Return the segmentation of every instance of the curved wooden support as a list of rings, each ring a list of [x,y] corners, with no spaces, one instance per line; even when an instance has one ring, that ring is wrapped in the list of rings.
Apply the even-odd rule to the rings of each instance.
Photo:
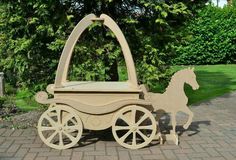
[[[65,104],[70,106],[81,112],[85,113],[98,115],[101,114],[107,114],[115,111],[123,107],[123,106],[132,105],[150,106],[150,110],[153,110],[151,103],[145,100],[137,99],[130,99],[115,101],[114,102],[99,106],[95,106],[82,103],[78,101],[69,99],[60,99],[56,98],[52,99],[48,99],[48,96],[46,92],[45,92],[42,91],[37,93],[35,98],[37,102],[41,103],[42,104],[50,104],[54,103],[59,104]]]
[[[85,29],[93,23],[92,19],[97,17],[93,14],[89,14],[80,21],[73,30],[68,39],[63,50],[59,63],[57,70],[55,81],[55,86],[56,88],[63,87],[63,82],[66,82],[68,70],[70,62],[70,61],[74,47],[81,34],[83,33]]]
[[[129,81],[134,87],[138,87],[137,81],[137,77],[135,67],[130,49],[126,40],[121,30],[117,24],[116,25],[115,21],[108,16],[104,14],[100,14],[102,15],[99,17],[104,19],[104,25],[105,25],[115,34],[120,45],[124,56],[127,69],[128,73],[128,77]]]
[[[104,14],[103,14],[98,18],[93,14],[89,14],[80,21],[76,26],[69,37],[67,41],[63,50],[57,70],[55,81],[55,88],[58,88],[63,87],[63,83],[65,83],[67,79],[68,70],[73,50],[76,43],[80,36],[84,31],[85,29],[91,25],[94,21],[98,20],[102,20],[104,25],[108,27],[115,35],[121,47],[125,60],[127,68],[128,74],[128,79],[131,85],[136,88],[138,87],[137,80],[136,72],[132,56],[127,42],[122,32],[116,23],[108,16]]]

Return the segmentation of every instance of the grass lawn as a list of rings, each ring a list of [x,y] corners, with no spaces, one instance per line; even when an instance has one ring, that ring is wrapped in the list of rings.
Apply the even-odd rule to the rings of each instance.
[[[185,88],[186,94],[189,98],[189,104],[192,104],[201,102],[215,97],[220,96],[226,93],[236,90],[236,65],[203,65],[201,66],[195,66],[195,73],[197,77],[197,80],[200,86],[201,87],[197,90],[193,91],[190,87],[186,85]],[[179,70],[187,67],[185,66],[173,66],[172,69],[175,70]]]

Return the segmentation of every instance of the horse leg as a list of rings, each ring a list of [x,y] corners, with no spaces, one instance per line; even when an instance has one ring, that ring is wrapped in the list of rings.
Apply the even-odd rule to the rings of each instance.
[[[188,119],[186,123],[187,124],[184,124],[183,128],[186,129],[187,129],[192,122],[193,114],[193,112],[186,106],[184,110],[181,111],[187,114],[188,114]]]
[[[172,131],[175,135],[176,131],[176,123],[177,125],[176,118],[176,114],[173,112],[170,113],[171,117],[172,129]]]

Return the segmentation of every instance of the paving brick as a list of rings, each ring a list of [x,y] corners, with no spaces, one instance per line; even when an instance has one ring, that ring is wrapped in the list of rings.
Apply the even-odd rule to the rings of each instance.
[[[169,159],[177,159],[177,158],[173,151],[171,150],[163,150],[163,152],[166,158]]]
[[[35,160],[46,160],[48,158],[46,157],[36,157]]]
[[[105,149],[105,143],[101,141],[100,141],[96,143],[95,146],[95,150],[98,151],[104,151]]]
[[[32,160],[36,157],[37,153],[27,153],[24,158],[24,160]]]
[[[118,153],[116,149],[116,147],[106,147],[106,155],[110,155],[108,156],[113,155],[118,155]]]
[[[0,148],[8,148],[12,145],[13,141],[14,140],[10,140],[3,142],[0,146]]]
[[[62,150],[61,153],[62,156],[71,156],[72,154],[73,149],[72,151],[72,149],[68,149],[66,150]]]
[[[191,145],[195,152],[205,152],[204,149],[205,148],[203,148],[198,144],[193,144],[195,145]]]
[[[95,160],[95,156],[83,156],[82,160]]]
[[[6,152],[7,148],[0,148],[0,155],[2,152]]]
[[[78,160],[82,159],[83,155],[83,152],[73,152],[72,155],[71,160]]]
[[[0,128],[0,136],[2,136],[7,129],[3,128]]]
[[[22,143],[21,148],[39,148],[43,145],[42,144],[34,143],[32,144],[23,144]]]
[[[14,156],[15,153],[3,152],[5,153],[1,153],[0,156],[0,158],[4,158],[9,157],[9,158]]]
[[[15,157],[9,158],[10,157],[5,158],[1,158],[0,156],[1,160],[21,160],[23,159],[19,157]]]
[[[150,150],[152,154],[162,154],[162,152],[160,148],[158,147],[151,147]]]
[[[143,160],[141,156],[137,155],[131,155],[131,160]],[[121,158],[120,160],[122,160]]]
[[[11,136],[13,137],[20,136],[22,134],[23,130],[19,129],[18,129],[14,131]]]
[[[87,147],[89,146],[84,146],[86,147],[81,147],[73,148],[72,150],[77,152],[84,151],[95,151],[95,147],[93,146],[89,147],[91,146]]]
[[[14,143],[17,144],[31,144],[35,141],[30,139],[29,139],[26,139],[22,140],[15,140]]]
[[[0,147],[2,143],[6,141],[5,136],[4,138],[0,136]]]
[[[220,152],[220,153],[225,159],[230,160],[236,159],[236,157],[235,157],[229,152]]]
[[[4,133],[3,132],[1,136],[6,137],[12,136],[10,135],[16,130],[11,129],[7,129]]]
[[[8,148],[7,152],[15,152],[19,149],[20,145],[21,144],[14,144],[14,143]]]
[[[130,156],[128,151],[118,151],[119,159],[122,160],[130,160]]]
[[[23,157],[27,154],[28,150],[29,149],[23,148],[21,148],[16,152],[15,157]]]
[[[186,141],[181,141],[180,139],[180,142],[179,147],[183,149],[187,149],[191,148],[191,144],[190,146]]]
[[[39,151],[38,156],[44,157],[42,156],[59,156],[61,152],[62,151],[58,151],[52,150],[54,151],[46,152]]]
[[[206,158],[211,157],[206,153],[202,153],[198,152],[200,153],[190,153],[186,155],[191,159],[194,158]]]
[[[172,145],[174,144],[170,145],[161,145],[160,148],[164,150],[168,150],[179,149],[180,147],[176,145]]]
[[[131,156],[132,155],[140,155],[151,154],[151,151],[148,149],[142,149],[144,150],[138,149],[140,150],[129,150]]]
[[[223,157],[210,157],[206,158],[203,158],[203,160],[225,160],[225,158]]]
[[[229,147],[231,145],[228,143],[224,140],[216,140],[217,143],[222,147]]]
[[[220,145],[215,143],[211,144],[201,144],[202,147],[205,148],[218,147],[220,147]]]
[[[105,155],[105,151],[87,151],[89,152],[84,152],[85,155],[91,155],[95,156],[100,155]]]
[[[96,156],[95,159],[98,160],[118,160],[118,156]]]
[[[187,156],[186,154],[176,154],[176,156],[177,156],[179,160],[190,160]]]
[[[152,160],[157,159],[155,160],[161,159],[161,160],[165,159],[165,156],[162,154],[154,154],[150,155],[144,155],[141,157],[145,160]]]
[[[48,160],[70,160],[70,157],[66,156],[61,157],[63,156],[55,156],[51,157],[51,156],[46,159]]]
[[[50,148],[30,148],[29,152],[49,152],[50,150]]]
[[[192,149],[176,149],[178,150],[173,150],[175,154],[176,153],[182,154],[189,153],[194,153],[196,152]]]
[[[213,148],[206,148],[205,150],[210,156],[215,157],[220,156],[219,152],[218,152]]]

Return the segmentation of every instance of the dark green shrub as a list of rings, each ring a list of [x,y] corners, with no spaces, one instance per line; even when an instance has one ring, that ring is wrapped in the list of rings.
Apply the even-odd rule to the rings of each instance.
[[[3,105],[6,100],[6,98],[4,97],[0,97],[0,111]]]
[[[180,31],[183,37],[175,46],[176,54],[177,58],[173,60],[173,64],[221,64],[236,63],[236,7],[229,6],[222,8],[215,7],[208,5],[197,13],[196,18],[186,24],[186,27],[181,31]]]

